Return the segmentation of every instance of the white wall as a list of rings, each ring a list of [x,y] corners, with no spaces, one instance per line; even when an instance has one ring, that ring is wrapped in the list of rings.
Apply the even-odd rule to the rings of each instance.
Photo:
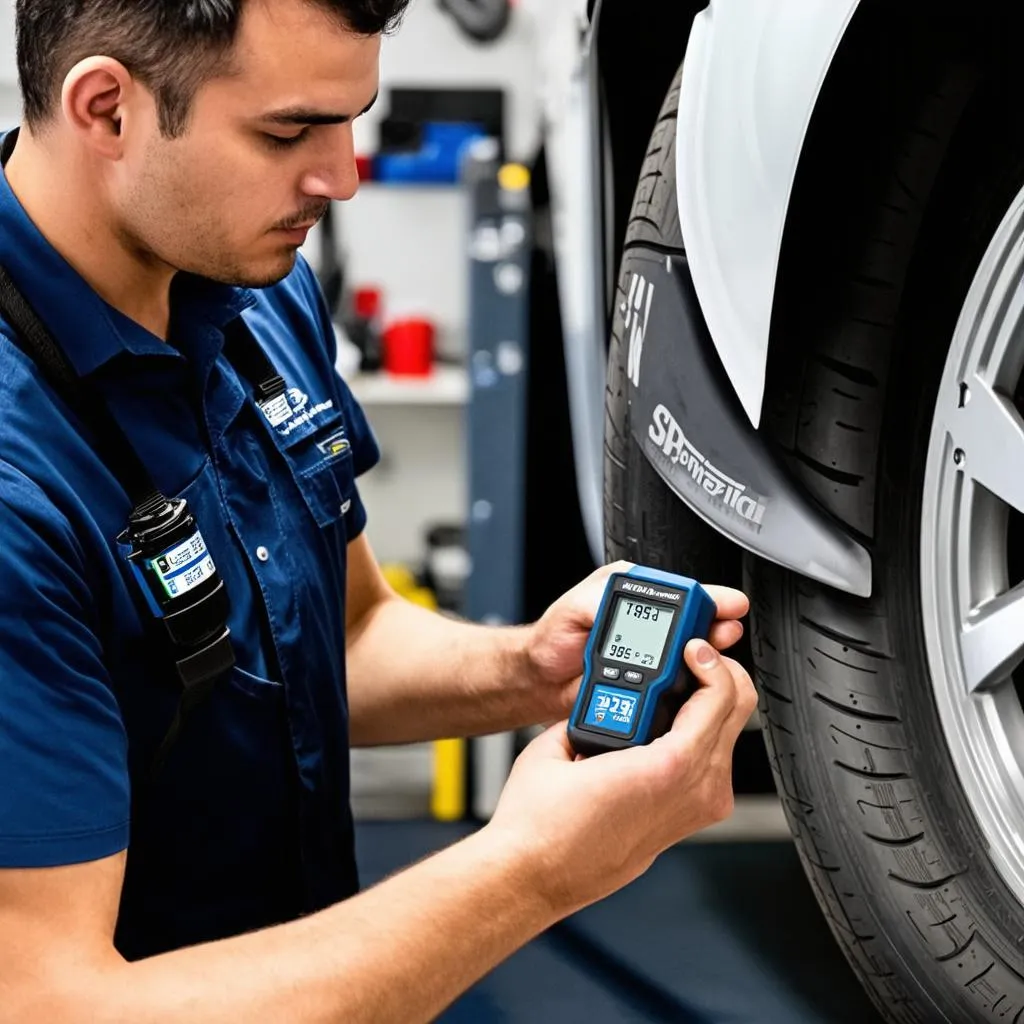
[[[0,86],[0,131],[5,131],[16,126],[20,122],[21,110],[20,97],[16,86],[4,84]]]
[[[17,72],[15,52],[15,39],[14,0],[0,0],[0,131],[15,126],[19,119],[21,106],[17,88]]]
[[[407,562],[415,566],[424,553],[423,531],[428,524],[465,522],[467,508],[465,462],[464,409],[459,406],[396,406],[378,407],[368,406],[366,411],[382,450],[382,463],[359,482],[360,493],[369,514],[367,534],[378,558],[383,561]]]
[[[15,0],[0,0],[0,83],[13,83],[16,79],[15,48]]]

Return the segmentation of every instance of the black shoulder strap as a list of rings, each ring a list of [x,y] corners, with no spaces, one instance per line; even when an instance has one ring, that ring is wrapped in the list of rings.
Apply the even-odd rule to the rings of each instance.
[[[286,382],[278,372],[244,322],[240,315],[225,328],[225,356],[238,373],[252,384],[254,388],[256,403],[262,404],[280,396],[286,391]]]
[[[105,404],[97,394],[84,386],[57,342],[51,336],[29,303],[19,291],[5,268],[0,267],[0,315],[13,328],[14,342],[36,365],[55,392],[85,423],[95,435],[99,452],[109,470],[115,474],[127,493],[134,508],[139,508],[157,496],[158,492],[153,480],[125,435]]]

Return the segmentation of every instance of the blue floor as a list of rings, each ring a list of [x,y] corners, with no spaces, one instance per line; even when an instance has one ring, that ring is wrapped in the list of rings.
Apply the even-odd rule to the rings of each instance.
[[[810,892],[792,845],[782,842],[688,844],[670,851],[638,882],[538,938],[480,982],[439,1019],[445,1024],[619,1024],[623,1022],[672,1022],[698,1024],[882,1024],[834,943]],[[465,829],[426,822],[378,823],[360,823],[357,838],[364,881],[367,885],[464,835]]]

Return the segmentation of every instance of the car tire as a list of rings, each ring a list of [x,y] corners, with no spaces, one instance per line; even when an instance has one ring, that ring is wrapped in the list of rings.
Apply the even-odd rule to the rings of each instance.
[[[836,181],[821,203],[832,203],[831,221],[813,258],[805,246],[822,228],[813,222],[785,255],[780,284],[792,301],[778,302],[772,337],[786,336],[769,381],[764,426],[793,472],[819,505],[865,544],[874,560],[871,598],[853,598],[748,555],[744,557],[760,715],[775,780],[807,876],[836,938],[885,1020],[907,1024],[1024,1021],[1024,908],[997,868],[948,749],[925,642],[922,550],[923,493],[932,419],[950,345],[973,279],[1000,222],[1024,185],[1024,119],[1019,88],[995,69],[964,58],[955,42],[920,59],[894,46],[893,74],[879,89],[878,122],[857,138],[874,144],[852,155],[843,210],[835,210]],[[605,504],[608,554],[708,578],[732,553],[715,543],[708,558],[709,535],[648,465],[631,436],[621,314],[616,309],[608,371]],[[659,119],[638,192],[626,244],[683,251],[675,196],[675,117],[678,77]],[[1016,547],[1016,581],[1024,575],[1023,540]],[[620,279],[617,306],[625,303],[627,282]],[[1007,532],[1021,534],[1021,522],[1011,519]]]

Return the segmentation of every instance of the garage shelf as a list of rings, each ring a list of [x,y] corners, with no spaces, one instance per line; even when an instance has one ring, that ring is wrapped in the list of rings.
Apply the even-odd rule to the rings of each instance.
[[[365,405],[462,405],[466,403],[469,393],[468,375],[463,367],[442,365],[437,367],[429,377],[398,377],[385,374],[357,374],[348,379],[349,387],[358,401]]]

